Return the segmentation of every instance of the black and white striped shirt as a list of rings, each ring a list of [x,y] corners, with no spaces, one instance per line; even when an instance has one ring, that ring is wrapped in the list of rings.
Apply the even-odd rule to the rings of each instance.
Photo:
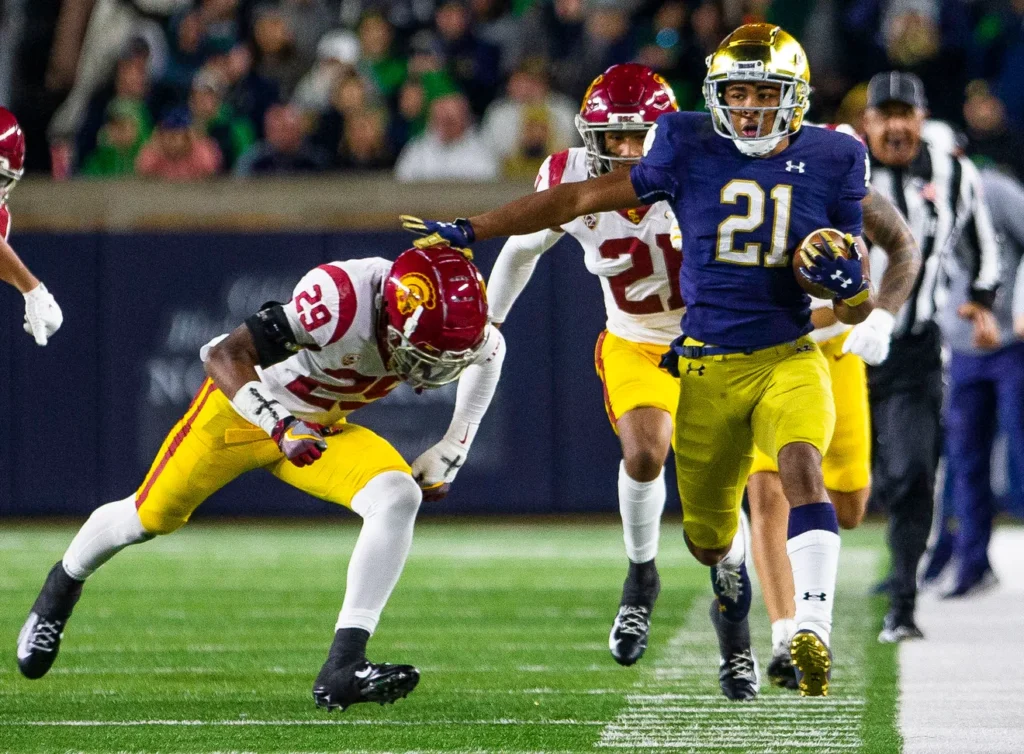
[[[922,332],[944,307],[950,295],[950,280],[966,271],[971,280],[971,299],[988,307],[992,305],[999,282],[999,251],[997,237],[983,194],[979,173],[967,158],[954,156],[951,139],[943,139],[943,124],[929,124],[931,128],[926,127],[921,150],[913,163],[905,168],[890,167],[872,160],[872,187],[893,202],[906,218],[922,252],[922,267],[910,296],[897,315],[893,338]],[[888,258],[879,248],[871,254],[872,278],[880,281]]]

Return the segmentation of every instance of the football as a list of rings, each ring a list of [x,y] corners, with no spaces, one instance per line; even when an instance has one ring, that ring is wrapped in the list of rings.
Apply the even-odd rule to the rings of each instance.
[[[801,269],[806,267],[803,252],[807,252],[809,256],[823,255],[831,259],[834,255],[834,249],[842,253],[844,257],[849,258],[853,252],[846,240],[844,234],[835,228],[822,228],[811,233],[802,241],[794,253],[792,262],[794,275],[801,288],[809,295],[815,298],[830,300],[834,298],[836,294],[823,287],[809,281],[800,273]]]

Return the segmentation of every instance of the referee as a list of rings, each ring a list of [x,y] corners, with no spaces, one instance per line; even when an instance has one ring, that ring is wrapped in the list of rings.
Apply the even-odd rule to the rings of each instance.
[[[891,604],[878,641],[891,642],[923,637],[914,620],[917,566],[925,550],[932,519],[935,473],[939,455],[942,396],[941,343],[937,318],[950,294],[950,273],[960,265],[971,279],[968,302],[961,307],[960,316],[972,323],[975,343],[979,348],[994,347],[991,313],[999,271],[997,240],[981,193],[979,173],[967,159],[954,154],[952,141],[922,135],[927,108],[923,85],[914,74],[892,72],[875,75],[869,83],[864,125],[872,162],[872,188],[889,198],[903,212],[921,248],[922,264],[910,296],[898,314],[885,323],[893,328],[889,359],[868,371],[874,439],[873,494],[890,512],[888,539],[892,568],[888,586]],[[877,278],[885,255],[872,254],[873,276]]]

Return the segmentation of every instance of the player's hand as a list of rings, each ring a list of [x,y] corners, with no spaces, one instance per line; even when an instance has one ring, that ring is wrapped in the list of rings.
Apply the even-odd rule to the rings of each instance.
[[[446,222],[427,220],[407,215],[401,215],[400,219],[404,229],[422,237],[413,242],[415,247],[422,249],[437,246],[448,246],[458,249],[468,251],[468,247],[475,241],[475,232],[469,220],[462,218],[457,219],[453,222]]]
[[[468,447],[447,438],[442,440],[421,454],[412,464],[413,476],[423,491],[424,500],[428,502],[440,500],[446,496],[459,470],[464,464],[468,454]]]
[[[319,430],[293,416],[289,416],[277,422],[272,433],[272,437],[279,447],[283,455],[295,465],[301,467],[311,464],[320,458],[322,454],[327,448],[326,440]]]
[[[869,365],[876,366],[884,362],[889,353],[891,337],[895,322],[894,316],[889,312],[878,307],[870,313],[865,320],[852,328],[843,346],[843,353],[853,353],[859,356]]]
[[[47,345],[48,340],[60,327],[63,321],[63,314],[55,299],[41,282],[37,287],[24,294],[25,302],[25,315],[24,328],[27,333],[33,336],[39,346]]]
[[[813,283],[827,289],[849,306],[858,306],[870,297],[870,286],[863,274],[861,254],[852,235],[847,234],[844,239],[849,250],[848,259],[830,238],[825,238],[832,252],[831,256],[820,253],[811,246],[802,247],[799,251],[804,264],[799,271],[804,278]]]
[[[974,302],[968,302],[961,305],[958,309],[958,316],[963,319],[971,321],[974,327],[973,344],[976,348],[988,350],[997,348],[1000,344],[1000,339],[998,323],[992,311]]]

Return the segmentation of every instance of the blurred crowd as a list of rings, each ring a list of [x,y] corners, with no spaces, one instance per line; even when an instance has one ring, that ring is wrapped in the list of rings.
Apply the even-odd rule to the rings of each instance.
[[[779,23],[803,42],[812,64],[812,120],[858,123],[870,75],[893,68],[917,72],[930,92],[932,116],[955,123],[966,135],[972,156],[1024,178],[1024,0],[551,0],[2,0],[0,26],[0,101],[11,105],[28,133],[28,170],[95,177],[138,175],[185,181],[226,174],[243,176],[350,171],[393,171],[399,180],[531,178],[546,154],[579,144],[573,118],[589,81],[611,64],[634,60],[650,65],[670,80],[682,109],[700,109],[705,57],[734,26],[759,19]]]

